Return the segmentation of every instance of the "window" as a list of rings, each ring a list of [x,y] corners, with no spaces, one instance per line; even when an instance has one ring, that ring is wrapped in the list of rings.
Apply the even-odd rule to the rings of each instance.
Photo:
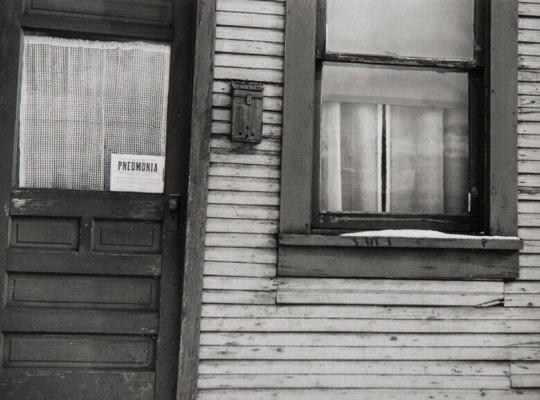
[[[25,35],[21,96],[19,148],[19,188],[34,188],[108,191],[110,187],[111,156],[115,154],[165,156],[166,144],[166,130],[170,51],[170,45],[138,41],[108,41],[72,39],[33,35]]]
[[[282,164],[280,267],[286,262],[287,273],[295,274],[290,248],[321,246],[325,248],[355,246],[333,237],[348,232],[387,229],[425,229],[467,234],[469,251],[476,236],[488,241],[493,236],[513,237],[516,233],[516,155],[517,1],[459,0],[316,0],[287,3],[284,121]],[[401,240],[400,247],[450,248],[449,240],[425,241]],[[518,246],[515,242],[507,250],[515,251]],[[363,276],[361,271],[355,271],[356,276]]]

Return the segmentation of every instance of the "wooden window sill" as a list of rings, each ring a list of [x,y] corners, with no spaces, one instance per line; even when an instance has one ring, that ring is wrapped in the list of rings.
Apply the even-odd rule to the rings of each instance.
[[[522,243],[518,237],[451,235],[447,237],[421,237],[392,235],[384,236],[379,235],[356,237],[320,235],[282,234],[279,239],[279,253],[278,272],[280,276],[311,277],[357,278],[440,279],[512,279],[518,277],[518,256]]]

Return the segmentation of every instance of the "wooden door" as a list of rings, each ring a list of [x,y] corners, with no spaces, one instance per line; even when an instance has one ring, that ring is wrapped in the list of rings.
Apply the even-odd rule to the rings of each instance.
[[[192,83],[192,55],[195,0],[1,0],[0,5],[0,200],[2,207],[0,218],[0,341],[0,399],[21,400],[122,400],[171,399],[175,397],[177,377],[181,278],[184,233],[185,199],[187,185]],[[116,192],[105,186],[102,190],[80,190],[20,186],[21,91],[23,54],[23,37],[33,34],[60,38],[125,42],[138,41],[170,45],[170,76],[168,97],[164,189],[162,193]]]

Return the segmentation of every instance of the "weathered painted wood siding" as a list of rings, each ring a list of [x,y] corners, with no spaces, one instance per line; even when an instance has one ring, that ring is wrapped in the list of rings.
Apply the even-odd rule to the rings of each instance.
[[[217,0],[216,55],[210,177],[209,183],[199,377],[199,399],[206,400],[438,399],[455,400],[506,399],[540,400],[540,218],[540,0],[530,0],[520,4],[519,143],[519,233],[526,243],[520,259],[520,279],[511,283],[485,282],[276,278],[276,269],[279,210],[280,153],[285,2],[262,0]],[[230,129],[230,81],[235,79],[265,82],[263,142],[256,146],[232,145],[228,137]]]

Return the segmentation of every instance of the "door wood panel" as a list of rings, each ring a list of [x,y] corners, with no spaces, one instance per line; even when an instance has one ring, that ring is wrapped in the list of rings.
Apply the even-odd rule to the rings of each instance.
[[[0,378],[0,387],[2,387],[2,395],[4,399],[24,400],[47,399],[108,400],[128,399],[133,400],[153,400],[155,389],[155,373],[147,371],[124,371],[96,370],[92,371],[67,369],[35,369],[11,368],[4,371]],[[49,393],[54,393],[57,397],[52,397]]]
[[[126,368],[135,369],[152,368],[154,342],[152,338],[146,337],[113,336],[61,335],[38,335],[9,335],[5,337],[5,351],[4,360],[7,367],[56,367],[91,368]]]
[[[25,0],[25,14],[56,14],[61,16],[94,19],[159,25],[166,26],[170,26],[172,21],[172,2],[165,0],[89,0],[82,2],[67,0]]]
[[[88,277],[84,276],[8,274],[8,306],[67,307],[92,308],[115,308],[149,310],[157,309],[158,283],[156,279],[146,278],[116,277],[100,276]]]
[[[10,246],[14,247],[56,249],[63,249],[76,250],[78,247],[79,233],[79,222],[77,219],[55,218],[15,217],[11,219],[11,241]]]

